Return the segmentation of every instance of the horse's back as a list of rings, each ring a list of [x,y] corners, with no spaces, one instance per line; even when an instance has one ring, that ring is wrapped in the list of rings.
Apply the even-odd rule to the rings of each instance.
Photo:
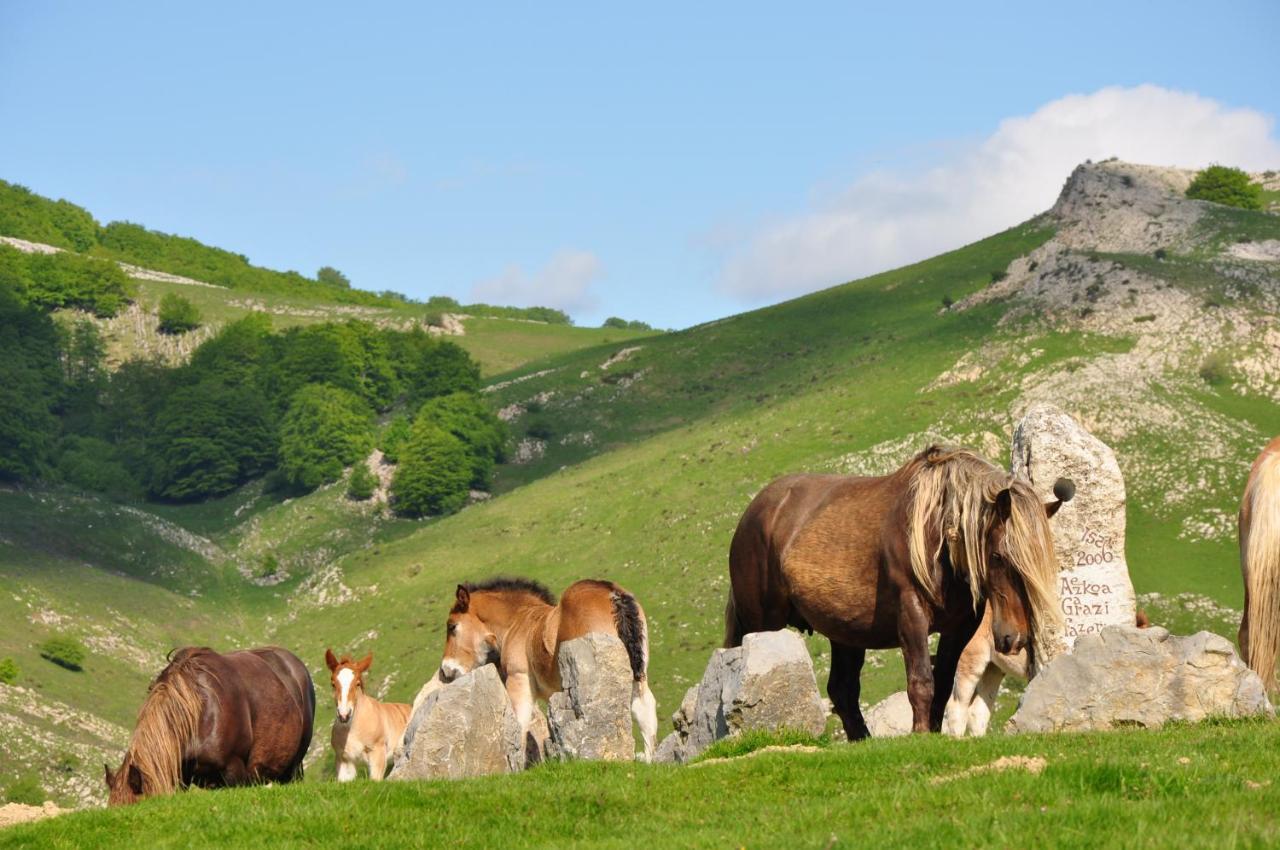
[[[555,626],[557,643],[561,643],[581,637],[592,632],[616,633],[614,594],[621,594],[635,599],[630,593],[620,586],[610,581],[587,579],[574,582],[561,594],[556,614]]]

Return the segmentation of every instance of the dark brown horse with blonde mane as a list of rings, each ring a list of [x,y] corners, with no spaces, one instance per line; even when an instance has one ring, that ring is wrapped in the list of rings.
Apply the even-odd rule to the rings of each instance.
[[[774,481],[757,495],[741,518],[730,547],[731,588],[726,613],[726,646],[738,646],[746,633],[792,626],[829,637],[833,651],[828,691],[850,741],[869,735],[859,706],[860,674],[867,649],[902,647],[915,732],[939,729],[959,655],[975,632],[989,603],[996,646],[1002,652],[1049,649],[1062,622],[1056,587],[1058,570],[1048,520],[1074,492],[1069,480],[1054,485],[1058,501],[1044,506],[1030,485],[967,450],[933,445],[888,476],[791,475]],[[931,663],[928,640],[931,632],[941,633],[935,662]]]
[[[303,758],[311,741],[315,702],[312,680],[301,660],[285,649],[270,647],[220,654],[206,647],[188,647],[171,652],[168,666],[152,682],[120,769],[104,769],[110,805],[133,803],[143,797],[166,794],[193,785],[212,788],[271,781],[288,782],[301,777]]]

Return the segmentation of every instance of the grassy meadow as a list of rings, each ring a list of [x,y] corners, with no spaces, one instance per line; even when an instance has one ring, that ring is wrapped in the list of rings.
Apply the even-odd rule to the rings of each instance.
[[[183,794],[107,811],[81,812],[0,832],[0,848],[44,847],[365,846],[480,848],[668,847],[825,848],[854,846],[931,848],[1052,846],[1065,848],[1270,847],[1280,841],[1280,792],[1272,779],[1280,765],[1280,725],[1273,723],[1211,723],[1149,731],[955,740],[929,736],[828,745],[812,751],[759,752],[727,760],[708,759],[689,767],[593,763],[547,764],[518,775],[455,781],[321,783]]]

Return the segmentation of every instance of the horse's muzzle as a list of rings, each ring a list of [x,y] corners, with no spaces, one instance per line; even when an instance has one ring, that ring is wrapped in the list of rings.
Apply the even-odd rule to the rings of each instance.
[[[353,712],[349,712],[344,715],[341,711],[337,711],[337,718],[340,723],[346,723],[350,722]]]

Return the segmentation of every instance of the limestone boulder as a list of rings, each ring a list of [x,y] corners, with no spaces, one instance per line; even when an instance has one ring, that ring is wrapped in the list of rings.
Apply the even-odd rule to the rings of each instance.
[[[656,762],[685,762],[695,757],[717,740],[748,730],[796,729],[818,735],[824,731],[828,713],[818,692],[811,660],[804,640],[793,630],[747,634],[741,647],[715,650],[699,684],[689,689],[673,719],[674,731],[661,742],[655,755]]]
[[[893,737],[911,734],[914,718],[907,691],[899,691],[890,695],[864,712],[864,719],[872,737]]]
[[[1060,571],[1059,592],[1065,623],[1064,645],[1068,648],[1081,636],[1096,633],[1109,625],[1132,626],[1135,620],[1135,598],[1125,555],[1126,492],[1123,477],[1113,451],[1068,414],[1050,404],[1038,403],[1029,408],[1015,429],[1012,450],[1012,473],[1028,478],[1046,504],[1055,500],[1054,485],[1062,477],[1074,483],[1074,497],[1060,509],[1051,522]],[[1058,646],[1041,655],[1049,657]]]
[[[445,685],[433,687],[424,697],[412,714],[393,768],[390,779],[459,778],[506,772],[524,767],[525,748],[520,738],[519,724],[504,685],[495,666],[489,663]]]
[[[1071,653],[1053,658],[1029,684],[1017,711],[1005,727],[1010,732],[1080,731],[1125,727],[1157,727],[1174,720],[1197,721],[1213,716],[1240,717],[1274,713],[1259,677],[1244,665],[1227,639],[1205,631],[1188,637],[1171,636],[1163,627],[1140,629],[1130,626],[1108,626],[1100,632],[1079,637]]]
[[[592,633],[560,645],[557,656],[563,691],[551,695],[548,704],[549,745],[548,756],[561,759],[612,760],[632,760],[636,756],[630,710],[633,676],[626,647],[615,635]]]

